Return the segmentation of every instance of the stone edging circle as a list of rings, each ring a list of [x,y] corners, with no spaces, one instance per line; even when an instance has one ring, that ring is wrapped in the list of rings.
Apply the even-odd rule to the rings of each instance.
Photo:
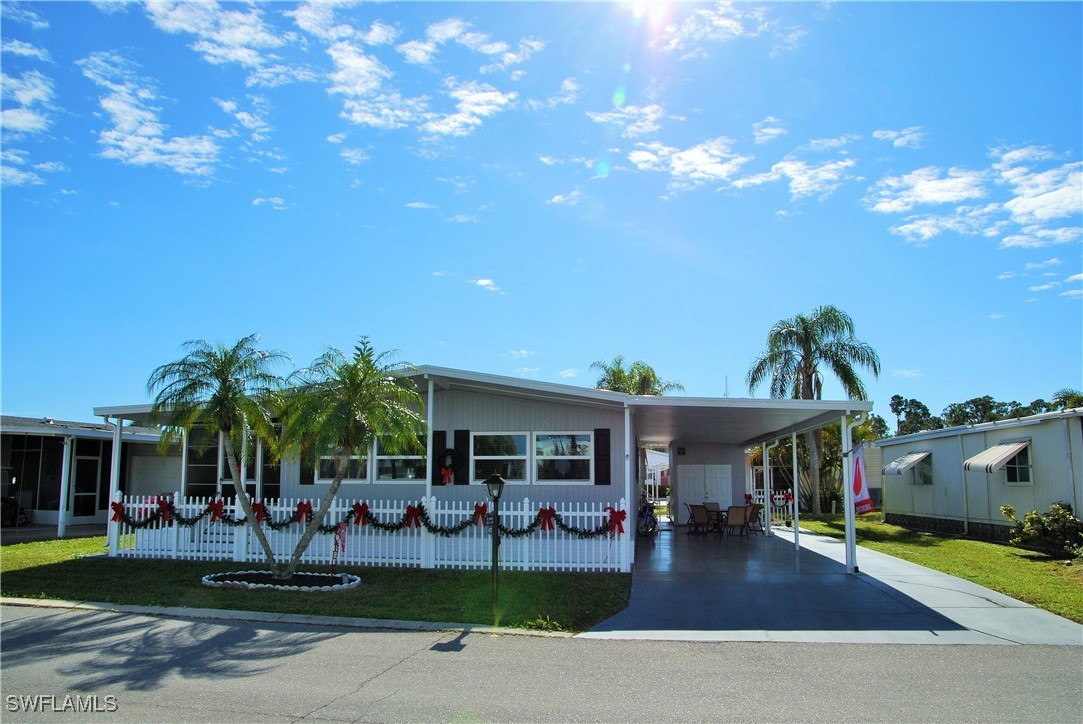
[[[228,576],[238,576],[256,574],[272,575],[272,571],[260,570],[250,570],[208,574],[201,579],[203,585],[211,587],[248,589],[252,590],[263,589],[304,592],[333,592],[353,589],[360,585],[362,578],[351,574],[338,574],[344,579],[343,583],[330,586],[310,586],[284,585],[265,583],[254,583],[238,580],[230,580]],[[300,572],[292,575],[296,578],[310,575],[324,577],[330,574],[313,574]]]

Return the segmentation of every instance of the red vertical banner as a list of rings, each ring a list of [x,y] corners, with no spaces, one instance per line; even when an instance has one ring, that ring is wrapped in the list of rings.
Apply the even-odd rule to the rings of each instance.
[[[858,514],[871,512],[875,510],[875,506],[871,499],[867,483],[863,450],[863,445],[859,444],[854,450],[853,471],[853,486],[855,509]]]

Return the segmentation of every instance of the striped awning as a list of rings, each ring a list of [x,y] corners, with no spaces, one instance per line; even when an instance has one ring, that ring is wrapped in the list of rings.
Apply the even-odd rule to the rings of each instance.
[[[1003,468],[1008,461],[1029,445],[1029,440],[1019,442],[1003,443],[995,445],[968,459],[964,463],[964,470],[977,472],[992,473]]]
[[[887,475],[894,474],[901,475],[912,468],[931,454],[929,450],[919,452],[911,452],[901,457],[894,460],[883,468],[882,472]]]

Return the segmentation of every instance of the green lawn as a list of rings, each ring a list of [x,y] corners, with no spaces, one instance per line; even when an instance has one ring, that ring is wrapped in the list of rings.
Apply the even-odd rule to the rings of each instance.
[[[1083,561],[1068,562],[1051,558],[1043,554],[1005,545],[919,532],[880,522],[880,512],[857,517],[857,542],[862,546],[962,578],[1083,624]],[[801,519],[801,528],[840,539],[844,537],[844,522],[841,516],[836,519],[824,520]]]
[[[626,607],[631,579],[630,574],[587,574],[502,571],[500,605],[495,617],[491,604],[491,572],[386,568],[340,568],[363,578],[359,588],[335,593],[307,593],[222,589],[203,586],[200,580],[205,574],[257,567],[232,563],[120,559],[86,555],[102,552],[105,539],[101,537],[10,545],[0,548],[0,595],[18,597],[100,601],[120,604],[212,608],[317,615],[486,624],[573,632],[581,631]]]

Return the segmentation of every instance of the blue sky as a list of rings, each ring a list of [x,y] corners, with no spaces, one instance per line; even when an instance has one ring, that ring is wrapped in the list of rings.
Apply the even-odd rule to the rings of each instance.
[[[864,378],[882,416],[893,393],[920,399],[933,410],[983,394],[1026,403],[1065,387],[1083,387],[1083,181],[1083,21],[1080,3],[594,4],[6,3],[2,3],[2,408],[5,413],[91,420],[93,406],[142,403],[150,370],[179,356],[185,339],[232,340],[254,332],[304,366],[329,345],[348,349],[362,333],[407,361],[586,386],[597,381],[590,362],[619,355],[646,361],[697,396],[748,396],[743,379],[774,321],[831,303],[845,310],[882,359],[882,375]]]

